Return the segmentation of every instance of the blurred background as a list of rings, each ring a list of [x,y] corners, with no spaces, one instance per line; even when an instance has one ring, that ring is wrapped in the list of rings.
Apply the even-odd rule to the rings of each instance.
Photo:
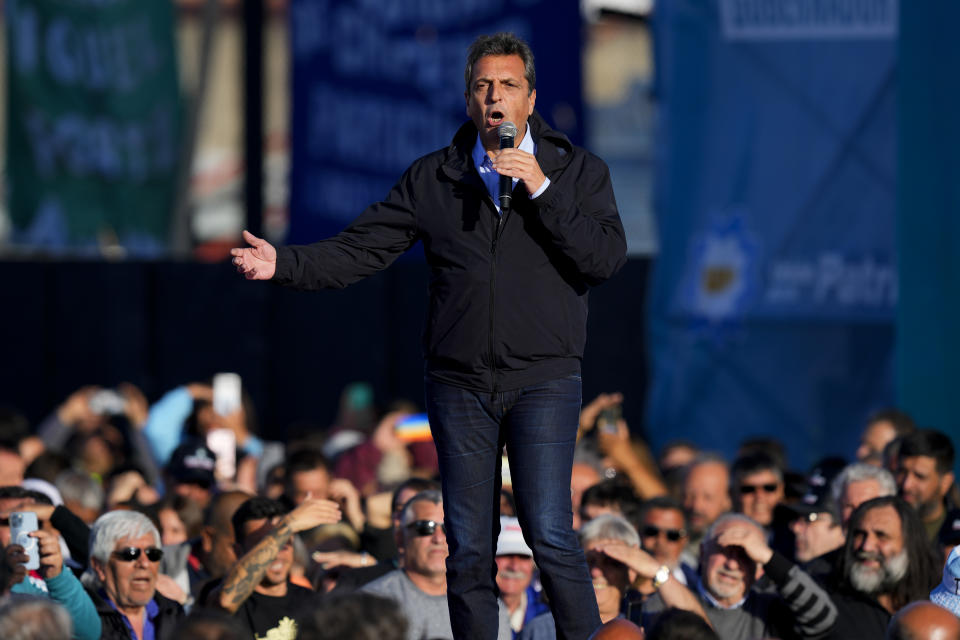
[[[529,40],[537,57],[537,108],[549,122],[608,162],[628,239],[630,262],[616,278],[592,291],[583,397],[620,390],[629,429],[656,449],[683,437],[731,457],[743,438],[774,435],[786,444],[792,464],[802,468],[827,455],[851,456],[868,415],[882,407],[901,406],[921,424],[960,437],[954,406],[958,376],[958,205],[956,47],[950,30],[960,13],[950,2],[901,3],[896,0],[457,0],[113,0],[109,2],[3,0],[4,172],[0,233],[4,367],[0,368],[0,403],[36,423],[83,384],[112,388],[128,380],[153,401],[171,388],[237,371],[258,412],[260,430],[275,439],[304,425],[331,425],[349,383],[365,382],[381,406],[403,397],[422,405],[422,361],[419,344],[428,277],[419,246],[389,270],[344,291],[307,295],[242,280],[226,258],[245,228],[278,244],[310,242],[332,234],[387,191],[410,161],[447,143],[465,117],[462,88],[465,48],[479,34],[508,29]]]

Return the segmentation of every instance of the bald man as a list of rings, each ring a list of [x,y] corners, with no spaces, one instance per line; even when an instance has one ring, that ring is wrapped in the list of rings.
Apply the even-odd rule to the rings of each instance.
[[[960,640],[960,619],[949,611],[929,601],[917,601],[903,608],[892,618],[886,634],[886,640]]]
[[[616,618],[603,625],[592,634],[589,640],[644,640],[644,635],[642,629],[635,624],[623,618]]]

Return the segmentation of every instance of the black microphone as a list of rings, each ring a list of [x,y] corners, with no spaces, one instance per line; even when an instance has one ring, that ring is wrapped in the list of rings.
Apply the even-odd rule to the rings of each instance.
[[[506,213],[511,207],[512,198],[513,178],[506,175],[500,175],[499,186],[499,200],[501,213]],[[500,125],[498,132],[499,134],[499,148],[502,149],[514,148],[514,141],[518,131],[516,125],[508,121]]]

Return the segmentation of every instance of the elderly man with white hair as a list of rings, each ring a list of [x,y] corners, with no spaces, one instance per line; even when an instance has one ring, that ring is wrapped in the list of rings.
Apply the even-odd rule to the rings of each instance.
[[[141,640],[148,638],[163,640],[168,637],[183,611],[179,604],[162,596],[156,589],[162,552],[159,531],[145,515],[131,511],[112,511],[99,517],[92,526],[90,536],[90,561],[84,581],[95,604],[102,623],[102,640]]]

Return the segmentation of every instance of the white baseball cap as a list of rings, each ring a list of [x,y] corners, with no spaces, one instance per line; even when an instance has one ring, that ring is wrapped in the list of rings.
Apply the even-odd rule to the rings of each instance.
[[[522,532],[517,518],[506,516],[500,516],[500,532],[497,543],[496,555],[522,555],[532,557],[533,553],[524,540]]]

